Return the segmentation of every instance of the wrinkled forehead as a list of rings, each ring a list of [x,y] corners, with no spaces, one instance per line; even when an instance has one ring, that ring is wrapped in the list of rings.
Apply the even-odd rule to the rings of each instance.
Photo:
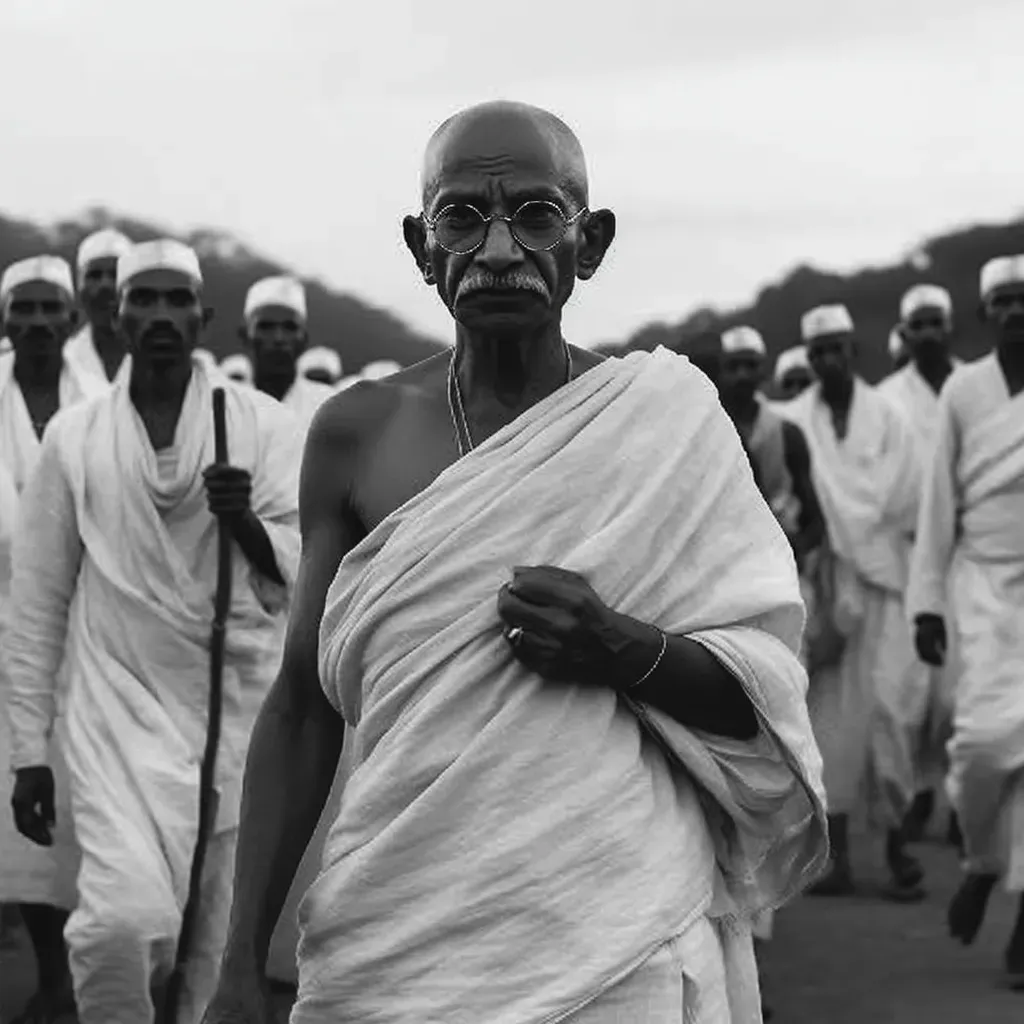
[[[448,126],[430,144],[425,158],[422,181],[425,205],[435,206],[451,199],[492,194],[496,191],[506,195],[566,198],[574,183],[585,188],[585,181],[576,181],[583,173],[581,158],[555,130],[537,119],[507,114],[468,119]]]
[[[71,297],[61,286],[49,281],[37,280],[24,282],[18,285],[11,290],[8,301],[53,302],[70,303]]]
[[[201,289],[193,279],[187,274],[177,270],[160,268],[140,272],[129,280],[123,288],[128,293],[139,291],[155,291],[163,293],[175,291],[187,290],[197,297],[201,294]]]

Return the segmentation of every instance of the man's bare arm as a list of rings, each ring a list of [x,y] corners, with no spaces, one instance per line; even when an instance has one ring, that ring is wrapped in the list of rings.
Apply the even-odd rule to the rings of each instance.
[[[793,544],[799,557],[818,547],[823,542],[825,531],[824,520],[813,484],[809,448],[801,430],[797,425],[784,420],[783,426],[784,457],[793,483],[793,491],[800,504],[799,533]]]
[[[359,541],[362,531],[350,508],[349,495],[362,426],[374,396],[368,388],[357,394],[335,398],[322,407],[311,426],[303,460],[300,488],[300,524],[303,546],[281,668],[256,721],[246,764],[233,902],[228,940],[222,964],[221,987],[231,989],[253,985],[263,974],[270,940],[297,869],[328,797],[342,749],[343,723],[322,692],[318,667],[318,634],[327,592],[342,558]]]

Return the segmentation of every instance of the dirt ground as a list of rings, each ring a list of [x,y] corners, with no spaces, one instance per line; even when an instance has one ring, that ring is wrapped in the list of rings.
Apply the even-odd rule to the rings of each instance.
[[[761,960],[766,996],[775,1013],[772,1024],[1024,1024],[1024,996],[999,989],[998,980],[1003,947],[1010,930],[1014,905],[1007,895],[997,890],[977,945],[965,951],[945,935],[945,907],[960,877],[954,853],[934,840],[917,848],[928,873],[929,899],[916,906],[895,906],[881,902],[876,893],[882,878],[879,846],[862,836],[857,839],[857,864],[862,893],[847,899],[802,899],[778,915],[774,938],[764,948]],[[22,935],[14,946],[0,950],[0,1024],[9,1022],[34,986],[33,966]],[[287,1005],[281,1004],[280,1021],[287,1021]]]

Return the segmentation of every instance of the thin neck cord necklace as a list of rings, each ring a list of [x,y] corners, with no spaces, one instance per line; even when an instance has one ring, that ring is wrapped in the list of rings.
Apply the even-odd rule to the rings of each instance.
[[[447,379],[447,393],[449,409],[458,447],[460,458],[475,448],[468,424],[456,368],[456,350],[453,350],[449,365]],[[572,357],[568,344],[562,339],[566,365],[566,374],[564,384],[568,384],[572,379]]]

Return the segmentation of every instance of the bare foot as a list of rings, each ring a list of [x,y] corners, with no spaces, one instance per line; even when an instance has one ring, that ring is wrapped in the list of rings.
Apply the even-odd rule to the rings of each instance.
[[[947,915],[947,919],[950,935],[959,940],[965,945],[972,945],[984,920],[988,900],[997,881],[997,875],[968,874],[964,879],[950,904]]]

